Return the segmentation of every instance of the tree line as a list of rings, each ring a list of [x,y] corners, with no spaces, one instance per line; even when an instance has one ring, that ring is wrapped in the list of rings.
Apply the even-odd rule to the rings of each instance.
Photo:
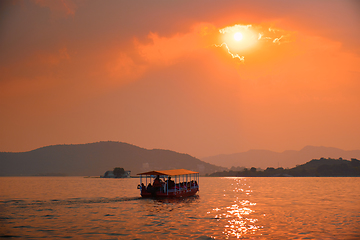
[[[257,170],[257,168],[253,167],[249,169],[245,168],[241,171],[236,171],[232,170],[212,173],[205,176],[218,177],[292,177],[343,177],[356,177],[360,176],[360,161],[354,158],[350,160],[345,160],[341,158],[337,159],[327,158],[329,159],[321,158],[319,159],[314,159],[302,165],[299,165],[293,168],[287,169],[280,167],[276,168],[270,167],[264,170]]]

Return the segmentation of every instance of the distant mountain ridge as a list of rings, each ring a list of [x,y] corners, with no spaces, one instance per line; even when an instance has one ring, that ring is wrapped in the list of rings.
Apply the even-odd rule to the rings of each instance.
[[[154,149],[150,150],[126,143],[109,141],[107,142],[100,142],[84,144],[58,145],[47,146],[26,152],[0,152],[0,176],[23,176],[46,175],[93,176],[99,176],[103,174],[108,170],[112,170],[116,167],[121,167],[128,171],[131,171],[131,176],[141,172],[155,169],[159,170],[183,168],[199,172],[203,174],[219,171],[223,168],[204,162],[187,154],[183,154],[168,150]]]
[[[360,159],[360,150],[347,151],[340,149],[331,147],[313,146],[307,146],[302,149],[298,151],[292,150],[288,150],[280,153],[267,150],[250,150],[246,152],[230,154],[224,154],[213,156],[201,158],[201,160],[209,163],[218,165],[224,167],[231,168],[232,166],[237,167],[245,167],[249,168],[253,167],[265,169],[268,167],[276,167],[291,168],[309,161],[313,159],[324,158],[339,158],[348,159],[355,158]]]

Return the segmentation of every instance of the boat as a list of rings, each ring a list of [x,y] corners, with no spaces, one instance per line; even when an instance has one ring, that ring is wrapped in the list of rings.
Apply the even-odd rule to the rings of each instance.
[[[137,188],[141,190],[140,191],[141,197],[146,198],[181,198],[193,196],[199,191],[199,172],[196,172],[184,169],[173,169],[169,170],[152,171],[136,174],[140,176],[140,183]]]

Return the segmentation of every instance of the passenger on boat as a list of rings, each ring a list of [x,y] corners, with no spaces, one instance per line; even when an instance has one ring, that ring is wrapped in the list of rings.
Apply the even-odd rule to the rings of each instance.
[[[171,181],[171,177],[169,175],[167,182],[169,190],[170,189],[174,188],[175,187],[175,183],[172,179]]]
[[[153,186],[154,187],[156,192],[159,191],[160,191],[160,189],[162,185],[162,181],[159,177],[159,175],[156,175],[158,176],[154,179]]]
[[[146,192],[152,192],[152,188],[153,188],[151,184],[152,183],[149,183],[146,190],[148,191]]]

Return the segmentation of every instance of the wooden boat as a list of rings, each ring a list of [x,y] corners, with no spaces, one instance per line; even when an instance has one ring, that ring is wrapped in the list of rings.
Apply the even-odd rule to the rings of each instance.
[[[140,193],[143,198],[180,198],[192,196],[196,194],[199,190],[199,172],[196,172],[184,169],[175,169],[171,170],[152,171],[136,174],[140,176],[140,183],[137,188],[140,189]]]

